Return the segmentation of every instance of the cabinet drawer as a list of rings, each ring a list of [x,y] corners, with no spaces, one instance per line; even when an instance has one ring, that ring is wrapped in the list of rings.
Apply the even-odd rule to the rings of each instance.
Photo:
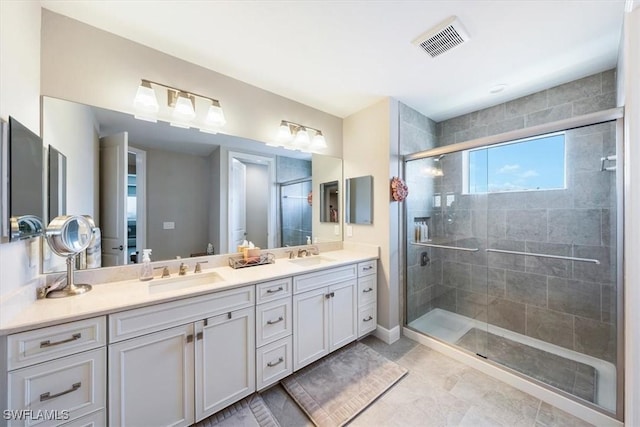
[[[244,308],[253,306],[255,298],[253,285],[239,288],[217,292],[212,294],[121,312],[109,316],[109,337],[110,343],[154,332],[195,321]]]
[[[73,322],[10,335],[7,339],[8,357],[8,370],[16,369],[47,361],[53,359],[88,350],[106,345],[106,320],[104,316]]]
[[[361,277],[375,274],[377,271],[377,260],[370,260],[372,261],[363,262],[358,264],[358,277]]]
[[[323,270],[294,277],[293,279],[294,289],[294,294],[322,287],[356,278],[357,276],[357,264]]]
[[[377,286],[377,275],[368,276],[362,277],[358,279],[358,307],[360,307],[376,302]]]
[[[106,426],[106,411],[103,409],[82,417],[66,423],[59,427],[102,427]]]
[[[291,295],[292,282],[292,278],[285,278],[283,279],[256,284],[256,304],[259,304],[281,298],[286,297]]]
[[[359,338],[366,334],[375,330],[377,325],[377,306],[375,302],[369,305],[359,308],[358,313],[358,336]]]
[[[12,410],[30,410],[34,413],[48,413],[53,416],[11,422],[9,426],[30,426],[34,425],[45,426],[61,424],[65,419],[72,420],[105,407],[106,401],[106,348],[100,348],[33,366],[12,371],[8,375],[8,407]],[[58,418],[57,420],[41,418]]]
[[[291,298],[285,298],[256,306],[256,346],[259,347],[263,345],[287,336],[291,335],[292,331],[292,303]]]
[[[256,350],[257,368],[257,390],[260,390],[284,378],[293,372],[292,361],[292,337],[290,336],[267,345]]]

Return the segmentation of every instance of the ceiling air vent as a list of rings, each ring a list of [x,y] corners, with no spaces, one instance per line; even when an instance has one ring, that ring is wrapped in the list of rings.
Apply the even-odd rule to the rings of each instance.
[[[422,34],[411,43],[418,46],[428,53],[431,57],[435,57],[458,46],[463,43],[469,40],[470,37],[462,25],[454,15],[435,27]]]

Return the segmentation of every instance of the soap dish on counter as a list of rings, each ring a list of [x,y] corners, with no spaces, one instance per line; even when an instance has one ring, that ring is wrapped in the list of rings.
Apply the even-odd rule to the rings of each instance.
[[[250,257],[245,259],[243,255],[233,256],[229,257],[229,263],[230,267],[236,269],[255,266],[262,265],[271,264],[275,263],[275,255],[271,253],[261,253],[260,256]]]

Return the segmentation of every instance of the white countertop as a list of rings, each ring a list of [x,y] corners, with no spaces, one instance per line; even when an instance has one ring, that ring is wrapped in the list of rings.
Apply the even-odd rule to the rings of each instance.
[[[295,276],[311,272],[378,258],[376,247],[375,256],[371,251],[349,250],[336,250],[322,253],[318,256],[333,260],[312,266],[304,266],[298,265],[284,258],[277,258],[275,263],[238,269],[223,267],[204,269],[202,273],[189,272],[184,278],[189,278],[198,274],[217,273],[222,280],[213,283],[163,291],[151,291],[150,287],[161,283],[163,279],[158,278],[145,282],[137,280],[124,280],[92,285],[93,289],[86,294],[58,299],[46,299],[30,301],[14,316],[0,320],[0,336],[37,328],[116,312],[170,301],[267,281],[283,277]],[[315,255],[308,258],[319,257]]]

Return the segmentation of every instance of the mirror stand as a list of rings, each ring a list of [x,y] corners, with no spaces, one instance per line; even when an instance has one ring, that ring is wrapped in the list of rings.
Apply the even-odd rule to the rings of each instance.
[[[66,285],[62,288],[51,291],[45,296],[48,298],[60,298],[82,294],[88,292],[93,288],[88,284],[75,284],[74,279],[74,271],[76,254],[67,255],[66,262],[67,267],[66,278]]]

